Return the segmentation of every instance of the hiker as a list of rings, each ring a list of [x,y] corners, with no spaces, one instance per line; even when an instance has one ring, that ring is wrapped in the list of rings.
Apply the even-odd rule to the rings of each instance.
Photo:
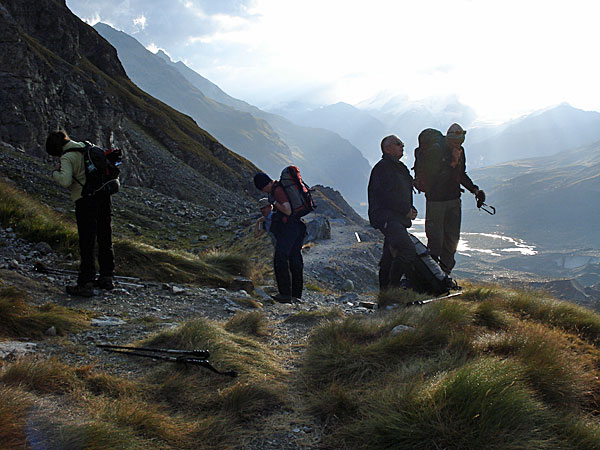
[[[82,189],[86,182],[83,153],[79,149],[85,148],[86,144],[71,140],[65,131],[57,131],[49,134],[46,140],[45,147],[48,154],[59,159],[57,169],[52,172],[53,179],[63,187],[69,187],[71,192],[71,198],[75,203],[75,213],[78,232],[80,256],[81,259],[77,283],[66,287],[66,292],[72,295],[89,297],[93,295],[93,286],[108,290],[113,289],[114,261],[111,220],[111,200],[109,194],[102,192],[97,193],[91,196],[82,197]],[[94,256],[94,247],[97,240],[98,246],[99,277],[96,281],[96,270]]]
[[[425,228],[427,239],[427,245],[432,256],[439,261],[444,272],[449,275],[455,265],[454,257],[460,237],[461,217],[461,193],[464,192],[461,185],[476,196],[478,208],[485,202],[485,194],[471,179],[466,172],[466,162],[464,149],[462,145],[465,139],[466,131],[458,124],[454,123],[449,128],[438,149],[435,163],[430,165],[429,184],[426,193],[426,217]]]
[[[269,200],[274,210],[271,221],[270,230],[275,238],[274,271],[279,293],[273,297],[277,302],[288,303],[301,298],[303,285],[303,260],[301,251],[307,227],[301,219],[293,216],[290,202],[283,188],[279,182],[272,179],[264,173],[258,173],[254,178],[254,185],[262,192],[269,194]]]
[[[407,281],[401,281],[402,277],[411,267],[416,256],[415,247],[407,231],[418,214],[413,205],[412,197],[413,181],[408,168],[400,160],[404,153],[404,144],[396,135],[391,135],[384,138],[381,142],[382,158],[372,169],[368,186],[368,213],[370,222],[373,227],[379,229],[384,235],[383,253],[379,265],[379,286],[381,291],[391,287],[407,287]]]
[[[274,246],[276,241],[274,235],[271,231],[272,218],[274,213],[272,205],[269,202],[268,198],[264,197],[264,198],[259,199],[258,205],[261,213],[261,217],[256,221],[254,231],[254,237],[257,238],[261,236],[265,233],[268,234]]]

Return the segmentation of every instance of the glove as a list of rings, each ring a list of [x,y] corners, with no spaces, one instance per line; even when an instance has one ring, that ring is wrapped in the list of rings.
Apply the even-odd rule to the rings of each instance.
[[[475,195],[477,203],[477,208],[481,208],[481,207],[484,203],[486,199],[486,196],[483,190],[477,190],[475,193]]]

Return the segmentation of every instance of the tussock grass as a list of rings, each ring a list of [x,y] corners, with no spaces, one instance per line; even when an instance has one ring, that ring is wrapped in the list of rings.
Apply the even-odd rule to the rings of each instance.
[[[265,336],[268,332],[268,325],[264,316],[260,311],[253,312],[237,313],[224,324],[224,329],[232,333],[244,334],[252,336]]]
[[[115,258],[119,273],[124,275],[167,282],[190,283],[198,283],[216,286],[228,286],[233,275],[239,275],[239,269],[232,273],[226,271],[222,267],[229,267],[231,260],[240,259],[240,267],[248,263],[244,257],[235,257],[223,256],[229,263],[218,266],[219,257],[211,257],[211,264],[198,257],[182,252],[161,250],[145,244],[128,241],[116,241],[114,245],[115,251]]]
[[[11,227],[22,237],[34,242],[45,241],[56,251],[69,252],[77,251],[78,246],[78,240],[76,228],[72,221],[57,213],[45,205],[35,200],[23,192],[10,185],[4,181],[0,179],[0,222],[5,227]]]
[[[117,427],[109,423],[101,422],[87,422],[80,424],[58,423],[47,421],[39,425],[34,436],[28,441],[35,448],[75,449],[98,450],[142,450],[154,448],[158,448],[155,443],[141,439],[131,431]]]
[[[434,448],[457,449],[474,448],[501,449],[544,448],[552,439],[543,430],[547,415],[533,394],[521,380],[521,370],[517,364],[492,358],[485,358],[447,373],[442,374],[416,387],[407,385],[383,390],[368,399],[368,408],[376,411],[368,419],[353,423],[347,429],[352,440],[360,444],[357,448],[371,449],[394,448],[429,449]]]
[[[577,334],[581,336],[588,341],[596,344],[600,343],[600,315],[592,312],[588,309],[571,303],[549,298],[547,294],[539,291],[521,291],[508,298],[508,305],[512,310],[521,314],[526,318],[546,323]]]
[[[241,435],[260,428],[264,419],[287,405],[289,400],[285,384],[288,376],[279,359],[265,344],[248,335],[233,333],[224,329],[224,324],[202,319],[156,334],[143,345],[186,349],[209,348],[212,354],[211,361],[220,370],[237,369],[239,378],[219,376],[199,367],[160,362],[139,380],[131,380],[97,371],[91,366],[73,368],[53,359],[45,360],[27,359],[8,365],[0,373],[0,417],[5,435],[18,444],[24,442],[25,416],[30,405],[42,399],[46,403],[55,397],[60,404],[60,410],[71,411],[71,415],[49,414],[43,407],[34,413],[36,434],[28,439],[30,444],[48,445],[53,448],[178,449],[199,449],[232,448],[238,443]],[[10,408],[14,399],[26,399],[19,408]]]
[[[5,386],[0,386],[0,440],[3,448],[8,449],[26,448],[26,442],[25,423],[27,416],[28,410],[33,406],[34,400],[32,396],[17,387]]]
[[[184,252],[161,250],[145,244],[127,240],[115,240],[114,245],[117,270],[119,274],[166,282],[197,283],[219,286],[228,286],[233,276],[248,276],[253,269],[248,256],[213,252],[201,258]],[[44,241],[51,245],[54,250],[66,253],[78,254],[78,239],[76,227],[70,218],[60,215],[25,193],[0,180],[0,222],[6,227],[10,226],[21,236],[33,242]]]
[[[420,294],[410,289],[392,288],[379,292],[377,299],[379,308],[384,308],[393,305],[406,305],[407,303],[419,300],[423,300],[431,297],[424,294]]]
[[[329,425],[326,443],[333,448],[366,449],[402,448],[571,449],[599,449],[600,422],[596,415],[600,401],[600,352],[593,328],[600,315],[584,308],[547,298],[546,294],[469,285],[462,296],[413,308],[402,308],[363,318],[351,318],[319,325],[310,337],[301,374],[302,386],[306,386],[307,406],[311,413]],[[397,324],[411,327],[395,335],[391,331]]]
[[[30,305],[26,301],[25,293],[13,287],[0,287],[0,335],[10,337],[27,337],[38,338],[43,336],[46,330],[53,326],[59,335],[84,329],[89,326],[89,321],[83,313],[49,303],[39,307]]]
[[[50,393],[63,394],[71,391],[76,388],[81,386],[81,381],[77,376],[74,370],[60,362],[56,358],[52,358],[45,360],[38,360],[30,358],[21,360],[7,367],[0,375],[0,380],[7,385],[18,386],[28,391],[40,394],[46,394]]]

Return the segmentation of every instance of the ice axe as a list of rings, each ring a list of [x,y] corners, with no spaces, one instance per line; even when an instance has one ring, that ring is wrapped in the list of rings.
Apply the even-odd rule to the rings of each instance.
[[[487,203],[482,202],[480,206],[477,207],[481,210],[482,210],[491,215],[495,215],[496,211],[495,207],[485,204]]]

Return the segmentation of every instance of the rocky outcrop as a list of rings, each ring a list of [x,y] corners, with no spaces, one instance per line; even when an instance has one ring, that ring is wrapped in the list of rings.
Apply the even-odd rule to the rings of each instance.
[[[317,214],[324,215],[331,219],[340,220],[347,224],[366,225],[367,221],[360,216],[345,200],[339,192],[332,188],[320,185],[316,185],[311,188],[313,190],[312,195],[317,206],[316,211]]]
[[[0,114],[0,140],[29,154],[43,156],[43,144],[48,131],[63,127],[75,140],[89,140],[105,145],[113,144],[123,149],[126,155],[122,180],[126,184],[152,188],[169,195],[225,208],[247,200],[253,191],[252,176],[258,169],[242,157],[230,151],[196,125],[192,119],[176,111],[137,88],[127,77],[114,49],[91,27],[82,22],[68,10],[64,1],[42,0],[5,0],[0,5],[0,94],[3,99],[3,108]]]

